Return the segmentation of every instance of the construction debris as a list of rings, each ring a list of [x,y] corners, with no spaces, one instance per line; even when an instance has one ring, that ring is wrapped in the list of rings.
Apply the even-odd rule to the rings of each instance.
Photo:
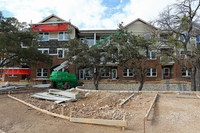
[[[37,93],[33,95],[30,96],[32,97],[41,99],[52,100],[50,101],[55,101],[55,103],[59,103],[72,101],[76,100],[74,99],[62,96],[58,96],[50,94],[46,92],[43,93]]]
[[[31,87],[42,88],[46,88],[50,87],[50,84],[37,84],[39,85],[34,85]]]
[[[82,97],[79,93],[75,93],[67,91],[63,91],[55,89],[49,89],[49,94],[51,94],[63,96],[68,97],[73,99],[77,99]]]

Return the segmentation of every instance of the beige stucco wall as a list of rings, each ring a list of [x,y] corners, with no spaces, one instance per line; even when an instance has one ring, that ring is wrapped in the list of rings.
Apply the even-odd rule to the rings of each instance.
[[[151,33],[153,29],[152,27],[148,26],[148,25],[143,23],[139,21],[138,21],[134,23],[128,26],[127,25],[127,30],[134,33],[136,35],[145,35],[143,34]]]

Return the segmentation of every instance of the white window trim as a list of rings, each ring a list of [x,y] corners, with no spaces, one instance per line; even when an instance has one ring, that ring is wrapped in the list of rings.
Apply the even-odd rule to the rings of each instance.
[[[7,76],[10,77],[14,77],[12,78],[17,77],[18,77],[18,76],[14,74],[10,74],[10,75]]]
[[[50,33],[48,32],[41,32],[38,34],[43,33],[43,36],[42,37],[44,38],[44,34],[47,33],[48,33],[48,40],[43,40],[43,39],[38,41],[49,41],[50,37]]]
[[[124,69],[123,71],[122,75],[123,73],[123,77],[134,77],[134,73],[132,72],[133,75],[131,76],[129,76],[129,70],[131,69],[126,69],[127,72],[127,76],[124,76]]]
[[[60,59],[64,58],[65,56],[65,50],[68,50],[65,48],[57,48],[57,58]],[[59,57],[59,50],[62,50],[62,57]]]
[[[38,68],[37,67],[36,72],[36,77],[48,77],[48,69],[46,68]],[[40,69],[41,69],[41,76],[38,76],[37,74],[38,74],[37,70]],[[44,76],[44,69],[47,69],[47,76]]]
[[[40,50],[44,55],[44,51],[47,50],[49,55],[49,48],[38,48],[39,52]]]
[[[107,76],[102,76],[102,73],[101,73],[101,77],[109,77],[110,75],[110,71],[109,73],[108,71],[109,75]],[[101,67],[100,72],[102,72],[103,71],[101,70],[105,70],[107,69],[102,69]]]
[[[93,77],[93,76],[90,69],[89,68],[85,68],[85,77]],[[89,70],[89,76],[86,75],[86,71]]]
[[[146,77],[157,77],[157,69],[155,68],[149,68],[150,70],[150,76],[146,75]],[[152,75],[153,71],[151,70],[156,69],[156,75],[154,76]]]
[[[192,75],[190,74],[189,76],[189,70],[186,70],[186,75],[183,75],[182,73],[182,77],[190,77]]]
[[[149,60],[156,60],[157,58],[157,51],[155,50],[151,50],[150,52],[149,50],[150,56],[151,57],[147,59]],[[156,54],[155,58],[152,58],[152,52],[156,52]]]
[[[60,31],[58,34],[58,41],[68,41],[69,39],[69,33],[65,31]],[[59,36],[60,32],[63,32],[63,39],[59,39]],[[67,34],[68,34],[68,39],[64,39],[64,35]]]

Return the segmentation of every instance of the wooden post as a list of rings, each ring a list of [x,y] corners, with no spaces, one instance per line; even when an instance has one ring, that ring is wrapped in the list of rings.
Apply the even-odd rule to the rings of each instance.
[[[64,106],[62,106],[61,111],[61,115],[64,115]]]
[[[125,121],[125,115],[123,115],[123,121]],[[123,132],[125,129],[124,125],[122,128]]]
[[[145,126],[146,118],[144,118],[144,133],[145,133]]]

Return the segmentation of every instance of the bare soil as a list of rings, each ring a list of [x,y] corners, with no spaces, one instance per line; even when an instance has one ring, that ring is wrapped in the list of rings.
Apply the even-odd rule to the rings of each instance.
[[[81,94],[87,96],[74,102],[71,102],[59,104],[55,104],[51,101],[42,100],[31,98],[32,92],[30,93],[14,94],[12,95],[16,97],[36,106],[50,111],[56,113],[61,114],[61,108],[64,107],[64,115],[69,116],[72,110],[72,117],[83,118],[108,119],[113,120],[122,120],[124,115],[128,121],[128,127],[123,131],[118,127],[114,127],[95,125],[72,123],[66,120],[61,119],[50,116],[37,111],[18,102],[10,98],[5,95],[0,95],[0,133],[1,133],[1,130],[7,133],[39,133],[80,133],[119,133],[124,132],[131,133],[144,133],[144,117],[153,99],[154,95],[136,94],[126,103],[121,107],[118,106],[122,101],[131,95],[131,93],[90,92],[80,92]],[[155,106],[150,115],[150,119],[146,123],[146,132],[149,133],[181,133],[197,133],[200,129],[199,122],[200,124],[200,99],[195,99],[177,98],[171,97],[159,96]]]

